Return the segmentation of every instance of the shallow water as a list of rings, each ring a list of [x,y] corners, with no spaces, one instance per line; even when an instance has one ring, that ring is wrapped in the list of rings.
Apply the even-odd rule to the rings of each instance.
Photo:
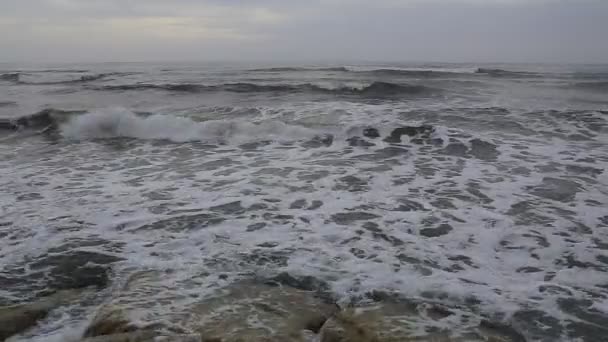
[[[394,291],[405,297],[446,302],[483,316],[507,320],[531,340],[568,341],[577,337],[592,342],[607,331],[603,323],[608,317],[608,141],[607,68],[599,66],[352,65],[340,66],[301,66],[277,69],[254,66],[108,64],[61,67],[0,65],[0,113],[4,130],[0,132],[0,266],[0,304],[19,303],[70,282],[99,285],[100,279],[68,279],[53,267],[89,252],[95,264],[112,264],[109,284],[118,284],[132,272],[144,270],[171,271],[165,292],[150,301],[177,298],[185,306],[190,294],[205,297],[232,283],[255,276],[271,276],[284,272],[297,276],[311,276],[329,284],[333,298],[340,302],[354,301],[373,290]],[[77,306],[64,309],[24,336],[23,340],[46,340],[71,333],[85,322],[96,305],[113,292],[112,286]],[[148,310],[159,315],[168,308],[157,306]],[[47,108],[46,115],[31,116]]]

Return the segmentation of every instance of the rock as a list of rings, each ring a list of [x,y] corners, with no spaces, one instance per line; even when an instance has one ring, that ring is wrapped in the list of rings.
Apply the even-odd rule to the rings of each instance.
[[[181,337],[210,342],[272,341],[281,342],[297,341],[302,342],[306,341],[306,330],[317,333],[328,318],[335,314],[337,306],[318,296],[317,292],[294,288],[290,284],[311,289],[317,287],[314,278],[298,279],[285,274],[267,283],[251,280],[238,282],[220,290],[213,296],[166,310],[155,311],[159,303],[168,302],[175,302],[175,296],[180,292],[178,288],[169,288],[162,280],[167,276],[156,272],[141,272],[133,275],[121,292],[99,310],[86,332],[87,342],[98,342],[115,341],[110,337],[131,338],[123,341],[154,341],[140,338],[138,334],[146,334],[155,338],[159,341],[191,341]],[[165,331],[177,331],[181,336],[166,336]],[[130,321],[128,317],[138,317],[137,323]],[[144,309],[145,315],[137,314]]]
[[[370,138],[376,138],[380,137],[380,135],[379,131],[375,128],[367,128],[363,130],[363,136]]]
[[[76,291],[60,291],[52,295],[41,299],[36,302],[6,307],[0,307],[0,340],[3,341],[12,336],[23,332],[36,325],[38,321],[45,318],[49,312],[58,307],[66,304],[75,298],[79,292]]]
[[[389,342],[422,341],[450,341],[447,334],[443,332],[430,333],[425,336],[420,336],[417,321],[418,317],[416,311],[412,312],[410,307],[392,303],[383,303],[382,305],[344,310],[326,322],[321,331],[320,342]]]
[[[414,137],[419,135],[425,138],[429,138],[434,131],[434,127],[427,125],[420,126],[410,126],[400,127],[395,129],[391,132],[390,136],[384,139],[385,142],[394,143],[400,143],[402,135],[406,135],[410,137]]]
[[[526,338],[520,333],[511,327],[507,325],[501,323],[493,322],[486,320],[482,320],[479,326],[480,330],[487,335],[494,336],[499,336],[504,337],[503,341],[516,342],[526,342]]]
[[[318,136],[308,141],[303,143],[302,146],[308,148],[313,148],[328,147],[332,145],[333,143],[334,137],[331,135],[327,134],[327,135]]]
[[[47,288],[60,290],[65,289],[74,289],[92,286],[100,288],[107,286],[109,279],[108,272],[111,264],[124,259],[115,256],[94,252],[76,250],[72,250],[65,253],[50,253],[40,257],[29,265],[34,272],[38,270],[49,278]]]
[[[110,335],[87,338],[80,341],[83,342],[202,342],[217,342],[212,340],[204,339],[198,334],[176,335],[166,335],[158,334],[152,331],[142,330],[137,332]]]
[[[470,322],[464,321],[458,326],[461,336],[451,336],[450,331],[442,330],[446,328],[445,320],[455,315],[449,309],[439,306],[407,301],[402,302],[389,298],[391,296],[381,296],[381,301],[372,306],[352,308],[341,311],[325,323],[320,332],[320,342],[399,342],[416,341],[439,342],[523,342],[527,340],[518,332],[509,326],[484,320],[477,326],[475,320]]]
[[[375,144],[359,137],[355,136],[348,139],[346,140],[348,141],[350,146],[355,147],[370,147],[375,146]]]

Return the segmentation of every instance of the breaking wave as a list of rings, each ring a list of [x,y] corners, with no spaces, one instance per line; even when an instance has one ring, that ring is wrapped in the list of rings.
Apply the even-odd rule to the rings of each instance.
[[[385,82],[374,82],[366,86],[360,87],[343,87],[331,88],[313,84],[300,84],[296,85],[282,84],[272,84],[234,83],[218,85],[182,84],[138,84],[107,86],[99,88],[102,90],[114,91],[155,90],[163,90],[175,92],[188,92],[192,93],[213,92],[257,93],[310,93],[336,95],[354,95],[379,97],[383,96],[410,95],[414,95],[428,93],[432,93],[434,89],[427,87],[418,85],[400,84]]]
[[[79,140],[115,138],[132,138],[148,140],[166,140],[174,142],[191,142],[196,141],[212,143],[243,143],[255,141],[291,141],[316,137],[319,133],[307,128],[286,124],[280,121],[264,121],[259,123],[241,122],[226,120],[218,120],[198,122],[188,118],[157,114],[144,117],[124,109],[109,109],[89,112],[83,115],[73,117],[59,128],[62,136],[69,139]]]

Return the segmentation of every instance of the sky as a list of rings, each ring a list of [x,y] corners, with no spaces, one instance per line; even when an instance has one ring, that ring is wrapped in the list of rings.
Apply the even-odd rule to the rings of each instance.
[[[608,0],[247,0],[0,0],[0,62],[80,62],[147,61],[386,61],[456,62],[608,63]]]

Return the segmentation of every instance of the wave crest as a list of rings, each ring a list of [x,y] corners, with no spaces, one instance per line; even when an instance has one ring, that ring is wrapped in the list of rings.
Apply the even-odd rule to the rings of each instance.
[[[61,126],[61,135],[66,138],[76,140],[116,138],[132,138],[148,140],[168,140],[174,142],[189,142],[196,141],[212,143],[242,143],[260,141],[291,141],[312,138],[319,134],[311,129],[286,124],[280,121],[267,121],[256,123],[218,120],[198,122],[185,117],[179,117],[157,114],[143,117],[124,109],[111,109],[90,112],[73,118]]]

